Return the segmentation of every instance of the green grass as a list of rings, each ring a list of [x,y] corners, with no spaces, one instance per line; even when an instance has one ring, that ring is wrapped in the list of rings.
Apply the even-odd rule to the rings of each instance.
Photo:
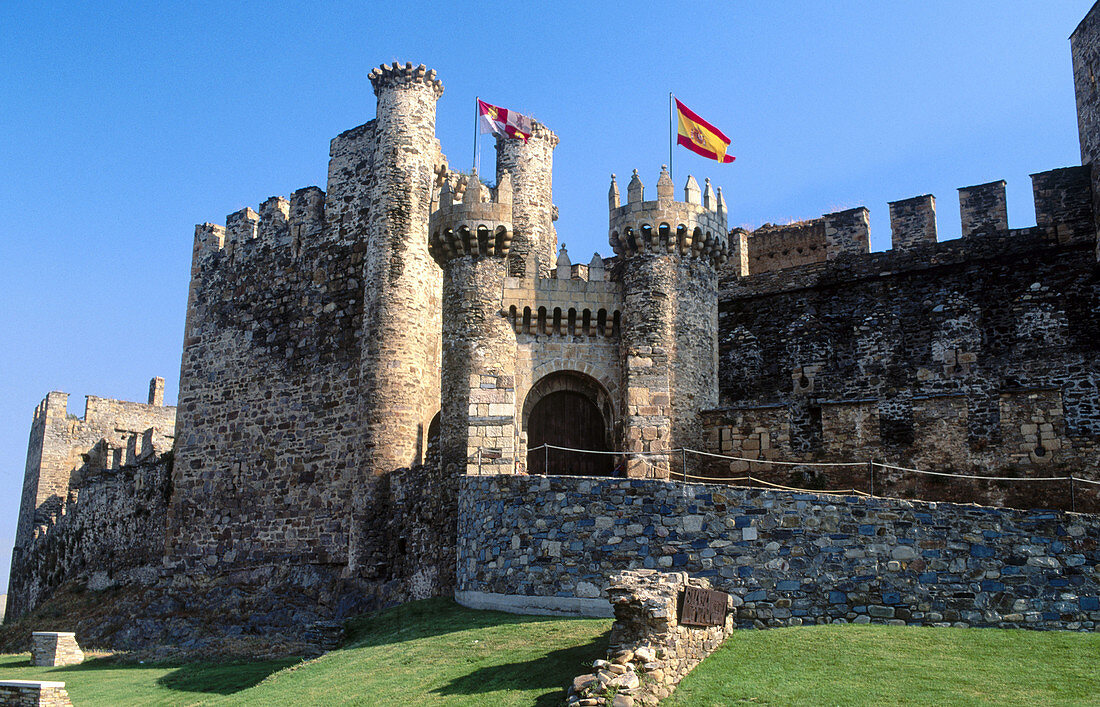
[[[1100,634],[1012,630],[832,625],[826,626],[736,632],[725,644],[684,679],[672,697],[661,704],[702,706],[748,704],[785,705],[1011,705],[1100,704]]]
[[[450,600],[435,599],[416,602],[355,620],[349,627],[349,645],[303,664],[290,661],[243,664],[135,665],[99,658],[71,668],[31,668],[28,656],[0,656],[0,678],[62,680],[76,705],[191,705],[202,704],[317,705],[538,705],[558,707],[564,696],[564,687],[606,652],[610,620],[533,617],[464,609]]]
[[[62,680],[77,705],[295,705],[536,705],[558,707],[565,697],[564,686],[605,652],[610,621],[532,617],[467,610],[448,600],[435,599],[412,603],[353,621],[349,626],[349,645],[315,660],[173,665],[138,665],[101,657],[71,668],[31,668],[27,656],[0,656],[0,678]],[[736,632],[725,645],[686,678],[666,705],[837,705],[1100,704],[1100,634],[847,625]]]
[[[199,663],[176,665],[148,665],[120,662],[109,657],[86,660],[82,665],[63,668],[31,667],[29,654],[0,656],[0,679],[52,680],[65,682],[67,691],[75,705],[189,705],[202,704],[218,695],[228,695],[253,687],[275,672],[299,662],[295,659],[252,663],[228,662],[215,664]]]

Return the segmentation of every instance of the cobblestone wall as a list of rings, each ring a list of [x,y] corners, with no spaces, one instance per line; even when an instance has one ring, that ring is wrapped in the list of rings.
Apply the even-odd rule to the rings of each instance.
[[[1019,627],[1050,629],[1093,629],[1100,618],[1100,521],[1096,516],[875,498],[867,499],[646,480],[563,477],[467,477],[461,480],[459,504],[458,590],[548,597],[606,596],[605,588],[614,571],[638,568],[671,569],[710,579],[718,589],[733,593],[738,626],[777,626],[837,622]]]

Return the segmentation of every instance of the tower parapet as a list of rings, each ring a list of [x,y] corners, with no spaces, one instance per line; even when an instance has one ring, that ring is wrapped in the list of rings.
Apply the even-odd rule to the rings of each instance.
[[[618,190],[613,178],[610,194],[609,241],[622,260],[620,269],[624,306],[621,328],[621,348],[623,379],[623,447],[628,453],[627,470],[628,476],[668,478],[671,467],[667,452],[678,447],[696,447],[701,443],[701,410],[717,405],[717,269],[730,255],[726,205],[720,189],[716,192],[707,179],[703,191],[691,176],[684,187],[684,201],[674,201],[674,184],[664,166],[657,184],[657,200],[644,201],[644,188],[636,169],[629,184],[627,205],[616,204]]]
[[[371,70],[368,75],[376,94],[385,89],[403,87],[413,84],[423,84],[433,90],[435,99],[439,98],[444,90],[442,83],[436,76],[435,69],[427,69],[424,64],[414,67],[411,62],[406,62],[403,66],[395,61],[390,65],[383,64]]]
[[[443,184],[436,207],[429,220],[429,252],[442,267],[449,258],[465,255],[506,255],[510,252],[513,237],[512,224],[512,182],[509,174],[505,172],[493,193],[480,182],[475,172],[472,179],[463,177],[453,188],[449,180]]]
[[[617,206],[618,188],[613,174],[610,194],[609,241],[616,254],[628,258],[642,252],[663,252],[706,259],[717,265],[728,259],[730,253],[725,202],[720,189],[716,193],[707,178],[705,191],[701,192],[694,177],[689,177],[684,189],[685,201],[674,201],[673,186],[667,167],[663,167],[658,184],[658,200],[643,201],[644,189],[636,169],[628,186],[628,203]]]
[[[512,323],[503,316],[501,300],[512,242],[512,183],[509,174],[504,172],[493,195],[476,176],[460,179],[453,188],[449,179],[443,185],[436,208],[429,220],[429,252],[444,269],[443,286],[442,407],[440,424],[442,465],[447,474],[480,473],[513,473],[516,467],[516,406],[515,335]]]

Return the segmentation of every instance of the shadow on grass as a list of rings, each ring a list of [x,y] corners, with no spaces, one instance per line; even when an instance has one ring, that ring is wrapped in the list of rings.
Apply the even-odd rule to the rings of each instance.
[[[568,617],[520,615],[496,611],[467,609],[448,598],[433,598],[409,603],[351,619],[346,624],[348,639],[343,648],[353,648],[385,645],[433,637],[460,631],[523,624],[558,621]]]
[[[157,684],[174,691],[211,694],[228,695],[256,686],[271,674],[301,661],[288,659],[258,663],[214,664],[191,664],[183,666],[157,680]]]
[[[90,659],[78,665],[48,669],[48,673],[62,673],[55,678],[63,679],[66,674],[95,671],[154,670],[170,670],[172,671],[156,679],[156,684],[173,691],[211,694],[228,695],[253,687],[275,672],[302,662],[302,658],[286,658],[272,661],[174,664],[168,663],[139,663],[111,657]],[[29,659],[20,661],[0,660],[0,669],[7,667],[25,667],[30,664]]]
[[[592,661],[605,655],[608,647],[610,630],[584,645],[555,650],[533,660],[482,667],[437,689],[432,693],[443,695],[473,695],[512,690],[529,690],[535,688],[546,688],[546,692],[537,697],[534,704],[540,707],[556,707],[563,702],[565,689],[575,676],[583,673]]]

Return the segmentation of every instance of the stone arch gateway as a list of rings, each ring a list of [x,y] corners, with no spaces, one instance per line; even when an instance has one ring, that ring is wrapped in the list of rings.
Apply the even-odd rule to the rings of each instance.
[[[612,400],[605,388],[594,378],[576,371],[559,371],[547,375],[537,381],[526,395],[522,411],[522,428],[525,434],[529,451],[527,455],[527,470],[533,474],[600,476],[612,475],[615,468],[615,458],[609,454],[586,454],[556,450],[536,449],[547,443],[561,447],[608,452],[614,449],[614,421]]]

